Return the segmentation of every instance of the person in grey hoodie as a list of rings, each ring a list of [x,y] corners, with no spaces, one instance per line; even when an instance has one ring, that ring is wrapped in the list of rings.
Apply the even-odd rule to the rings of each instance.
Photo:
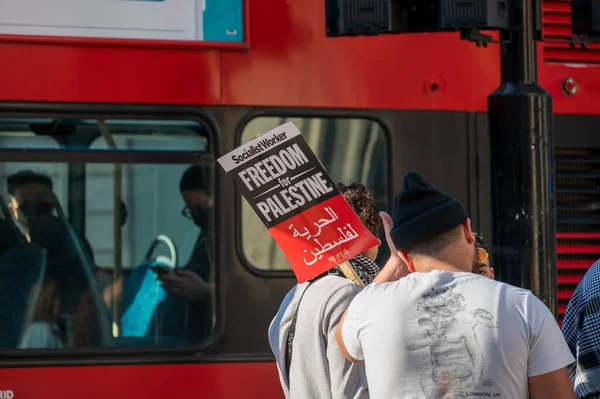
[[[344,358],[336,342],[335,327],[352,300],[363,288],[346,278],[340,269],[337,267],[310,281],[294,286],[284,299],[270,326],[268,335],[271,348],[275,356],[282,387],[287,399],[303,399],[316,398],[321,399],[369,398],[364,365],[351,363]],[[362,184],[353,183],[348,185],[338,184],[340,190],[351,207],[365,226],[377,237],[383,219],[387,242],[390,246],[389,231],[392,223],[389,215],[385,213],[377,214],[374,198]],[[379,247],[375,247],[353,258],[349,262],[360,279],[366,285],[374,281],[379,283],[398,279],[408,272],[404,264],[397,255],[392,243],[389,251],[392,255],[381,272],[375,261]],[[292,348],[293,357],[288,354],[288,340],[296,309],[297,313]],[[309,284],[311,288],[303,295]]]

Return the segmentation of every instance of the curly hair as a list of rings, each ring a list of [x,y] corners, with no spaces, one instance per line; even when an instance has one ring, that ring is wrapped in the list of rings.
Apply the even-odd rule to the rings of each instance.
[[[359,183],[353,182],[347,185],[343,183],[338,183],[337,186],[352,209],[356,214],[364,225],[377,237],[379,236],[379,230],[382,224],[381,220],[376,209],[375,199],[365,186]]]
[[[475,245],[478,247],[480,247],[487,251],[487,248],[485,243],[481,234],[479,233],[474,232],[473,234],[475,238]]]

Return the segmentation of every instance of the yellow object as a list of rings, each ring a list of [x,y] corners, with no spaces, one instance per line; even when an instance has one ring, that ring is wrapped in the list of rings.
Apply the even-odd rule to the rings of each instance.
[[[351,264],[347,261],[344,262],[338,265],[341,270],[346,277],[347,278],[356,284],[364,288],[365,284],[357,274]]]

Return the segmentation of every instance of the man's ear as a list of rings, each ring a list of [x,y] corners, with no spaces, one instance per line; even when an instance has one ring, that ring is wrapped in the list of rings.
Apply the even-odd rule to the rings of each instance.
[[[412,273],[415,272],[414,262],[413,261],[406,251],[397,251],[398,256],[402,259],[407,266],[409,271]]]
[[[468,218],[462,223],[464,234],[466,239],[469,244],[474,244],[476,240],[471,227],[471,222],[470,218]]]

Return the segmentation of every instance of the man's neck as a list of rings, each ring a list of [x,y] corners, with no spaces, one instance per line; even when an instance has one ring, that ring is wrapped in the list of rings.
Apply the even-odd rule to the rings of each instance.
[[[415,270],[416,272],[427,273],[438,270],[438,271],[457,272],[466,272],[463,269],[449,265],[433,265],[435,266],[430,266],[422,267],[416,266]]]
[[[421,256],[415,263],[415,271],[426,273],[436,270],[452,272],[471,272],[471,267],[467,267],[468,261],[461,256],[441,256],[437,257],[429,256]]]

